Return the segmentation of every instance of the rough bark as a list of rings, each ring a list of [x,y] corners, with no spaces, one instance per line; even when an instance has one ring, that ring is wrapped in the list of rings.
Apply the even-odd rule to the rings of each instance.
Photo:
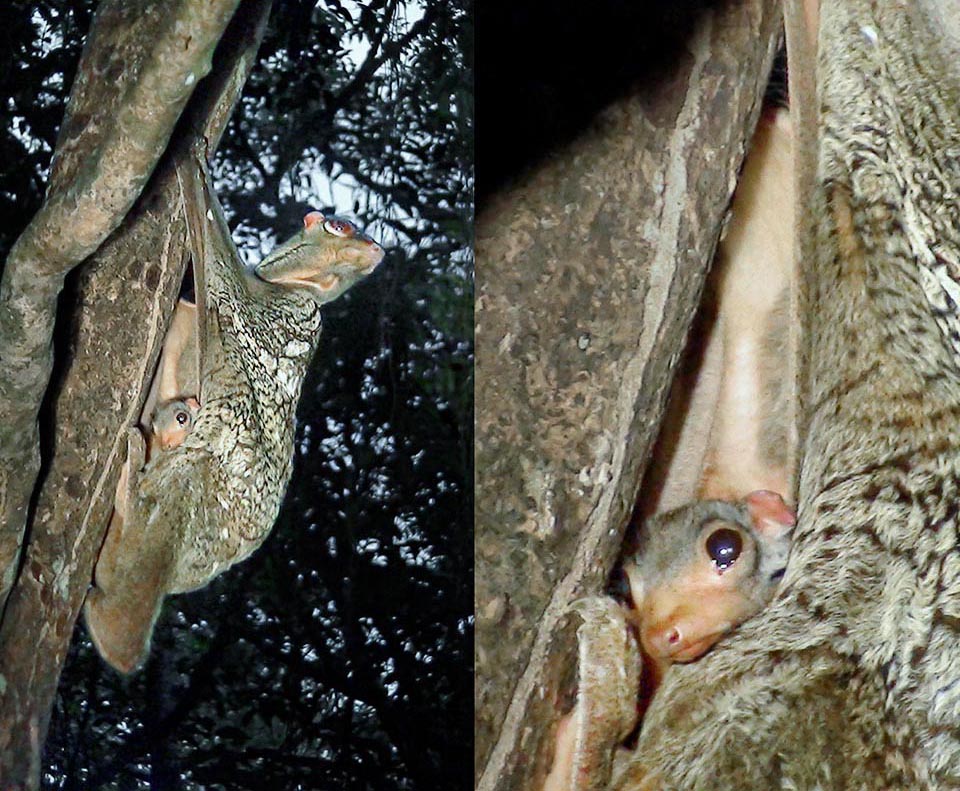
[[[57,302],[67,272],[95,251],[121,222],[148,181],[197,82],[209,71],[212,54],[239,0],[159,2],[155,0],[106,0],[100,5],[86,43],[56,149],[46,201],[10,251],[0,283],[0,605],[14,578],[28,507],[39,467],[37,413],[52,370],[52,340]]]
[[[229,29],[211,75],[203,82],[149,185],[124,222],[82,270],[73,306],[69,364],[57,388],[55,452],[30,527],[30,544],[0,627],[0,787],[16,784],[36,788],[39,759],[59,675],[110,514],[120,463],[124,460],[126,428],[137,422],[189,255],[176,172],[177,158],[189,155],[190,143],[203,134],[211,151],[215,147],[254,62],[271,4],[270,0],[245,0]]]
[[[658,426],[672,374],[699,297],[750,131],[754,126],[781,27],[778,3],[756,0],[705,12],[673,72],[650,81],[600,115],[589,133],[502,192],[478,218],[477,407],[476,612],[476,765],[479,790],[537,788],[546,771],[556,714],[565,691],[562,674],[573,645],[573,631],[565,626],[567,606],[580,595],[600,591],[615,557]]]

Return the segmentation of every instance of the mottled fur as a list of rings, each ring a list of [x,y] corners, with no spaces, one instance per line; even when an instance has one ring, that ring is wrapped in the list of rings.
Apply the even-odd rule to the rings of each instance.
[[[193,428],[178,447],[153,455],[140,471],[142,438],[131,433],[130,479],[119,520],[112,523],[95,572],[95,585],[85,605],[88,629],[105,660],[127,673],[144,660],[155,619],[164,595],[200,588],[223,570],[249,556],[263,541],[274,524],[292,469],[294,414],[305,372],[318,343],[321,324],[320,306],[374,268],[382,256],[380,248],[363,236],[349,241],[312,232],[307,246],[318,251],[317,273],[336,290],[303,281],[303,261],[311,256],[298,254],[297,282],[285,282],[272,254],[251,272],[242,268],[218,203],[202,168],[200,177],[181,169],[181,181],[187,187],[184,201],[192,243],[199,310],[201,375],[200,405]],[[356,259],[330,254],[331,250],[347,249]],[[280,282],[262,280],[265,269]]]

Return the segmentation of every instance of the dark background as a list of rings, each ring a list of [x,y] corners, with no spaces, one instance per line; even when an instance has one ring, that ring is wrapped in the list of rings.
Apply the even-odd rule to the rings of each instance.
[[[258,63],[215,161],[217,187],[243,255],[251,261],[296,230],[307,209],[333,210],[354,219],[389,250],[377,273],[325,308],[323,337],[299,410],[296,470],[277,527],[260,551],[201,591],[167,600],[145,671],[125,680],[100,661],[79,624],[61,684],[44,757],[45,789],[466,789],[472,778],[472,422],[473,16],[471,2],[325,2],[277,0]],[[3,3],[0,15],[0,261],[40,205],[52,150],[94,3],[88,0]],[[334,180],[334,200],[319,175]]]
[[[676,60],[687,57],[688,41],[700,17],[709,7],[722,5],[722,0],[594,0],[587,2],[571,0],[526,0],[522,2],[491,0],[477,5],[478,63],[476,81],[477,104],[480,108],[477,123],[477,200],[480,211],[491,195],[511,178],[584,130],[601,109],[639,84],[644,87],[662,82],[676,67]]]

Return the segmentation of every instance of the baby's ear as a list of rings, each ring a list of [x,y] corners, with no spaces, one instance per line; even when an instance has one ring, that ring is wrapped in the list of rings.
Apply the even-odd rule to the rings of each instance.
[[[766,490],[757,490],[747,495],[744,499],[754,527],[761,534],[779,535],[790,531],[796,523],[796,516],[794,510],[788,506],[780,495],[774,492]]]

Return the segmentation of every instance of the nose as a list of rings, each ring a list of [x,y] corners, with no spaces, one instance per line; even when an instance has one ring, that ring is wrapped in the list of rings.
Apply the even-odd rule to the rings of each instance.
[[[669,657],[682,646],[683,634],[675,624],[668,623],[660,625],[652,625],[646,632],[647,650],[656,657]]]
[[[368,242],[367,254],[369,258],[370,262],[364,272],[367,273],[372,272],[382,260],[384,256],[384,249],[378,244],[372,240]]]

